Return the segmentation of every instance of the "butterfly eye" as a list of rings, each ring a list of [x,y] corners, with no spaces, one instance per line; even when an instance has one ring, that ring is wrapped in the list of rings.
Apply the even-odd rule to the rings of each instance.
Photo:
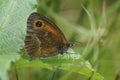
[[[41,27],[42,26],[42,22],[38,21],[37,20],[36,25],[37,27]]]

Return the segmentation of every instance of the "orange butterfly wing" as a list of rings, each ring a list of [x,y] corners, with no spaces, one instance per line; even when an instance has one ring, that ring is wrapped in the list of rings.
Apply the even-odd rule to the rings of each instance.
[[[28,53],[31,57],[43,57],[53,55],[55,55],[59,53],[62,54],[66,52],[68,48],[73,44],[71,43],[69,43],[66,39],[63,33],[62,32],[54,23],[44,16],[40,14],[33,12],[35,13],[32,13],[29,17],[27,21],[27,33],[25,39],[25,48]]]

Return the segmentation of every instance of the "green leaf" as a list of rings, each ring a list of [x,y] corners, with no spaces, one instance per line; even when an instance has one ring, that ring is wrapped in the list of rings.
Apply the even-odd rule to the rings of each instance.
[[[11,61],[15,61],[16,60],[20,57],[18,53],[21,48],[23,48],[24,42],[25,31],[26,27],[26,23],[28,15],[34,10],[33,5],[37,4],[36,3],[36,0],[0,0],[0,76],[2,80],[7,80],[7,71],[10,66]]]
[[[0,55],[0,76],[2,80],[8,80],[7,73],[8,68],[9,70],[10,64],[10,63],[19,59],[20,57],[20,56],[16,54],[12,55],[6,54],[8,55]]]
[[[103,77],[98,73],[92,69],[90,63],[87,61],[83,60],[83,59],[79,54],[75,54],[75,53],[73,54],[67,54],[56,56],[46,57],[48,58],[36,59],[31,61],[23,59],[18,61],[17,61],[15,65],[13,65],[13,67],[16,66],[16,68],[30,67],[34,67],[45,68],[53,71],[57,69],[60,69],[72,72],[74,72],[84,75],[88,77],[91,77],[91,75],[93,79],[98,80],[103,80]]]

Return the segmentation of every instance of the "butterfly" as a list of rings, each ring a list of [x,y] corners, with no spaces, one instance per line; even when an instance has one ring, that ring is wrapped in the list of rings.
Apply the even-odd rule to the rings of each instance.
[[[27,20],[27,29],[25,39],[24,41],[25,45],[25,49],[30,56],[31,57],[45,57],[53,55],[62,54],[67,52],[68,48],[69,48],[74,45],[73,44],[73,43],[68,42],[62,31],[57,27],[57,25],[46,17],[36,12],[32,12],[34,13],[31,13]]]

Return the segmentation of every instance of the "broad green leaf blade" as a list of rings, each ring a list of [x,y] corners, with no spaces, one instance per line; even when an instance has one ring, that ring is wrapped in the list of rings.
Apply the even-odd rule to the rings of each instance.
[[[34,10],[33,5],[37,4],[36,3],[36,0],[0,0],[0,77],[2,80],[6,80],[8,79],[7,76],[7,71],[10,66],[11,61],[15,61],[16,60],[20,57],[18,53],[19,52],[22,47],[23,49],[24,43],[24,38],[26,31],[25,33],[26,29],[26,23],[28,15]]]
[[[16,54],[12,55],[7,55],[9,54],[5,55],[0,55],[0,76],[2,80],[8,80],[7,73],[8,68],[9,70],[10,64],[10,63],[15,61],[19,59],[20,57],[20,56]]]
[[[54,71],[55,68],[64,70],[72,72],[74,72],[84,75],[88,77],[92,76],[93,79],[98,80],[103,80],[103,77],[98,73],[92,69],[90,63],[82,59],[80,55],[79,54],[75,54],[75,53],[73,54],[66,54],[58,56],[54,56],[46,58],[33,60],[31,61],[27,60],[23,60],[23,59],[19,61],[17,61],[15,65],[16,65],[16,68],[31,67],[35,67],[44,68]],[[14,68],[14,65],[13,66]]]
[[[3,0],[5,1],[1,0],[3,4],[2,4],[0,8],[1,8],[0,13],[0,54],[8,54],[8,52],[10,53],[17,52],[19,51],[22,46],[23,48],[24,42],[23,44],[24,38],[24,36],[26,32],[25,33],[26,27],[26,21],[28,16],[33,9],[32,7],[31,9],[31,4],[35,4],[35,0]]]

